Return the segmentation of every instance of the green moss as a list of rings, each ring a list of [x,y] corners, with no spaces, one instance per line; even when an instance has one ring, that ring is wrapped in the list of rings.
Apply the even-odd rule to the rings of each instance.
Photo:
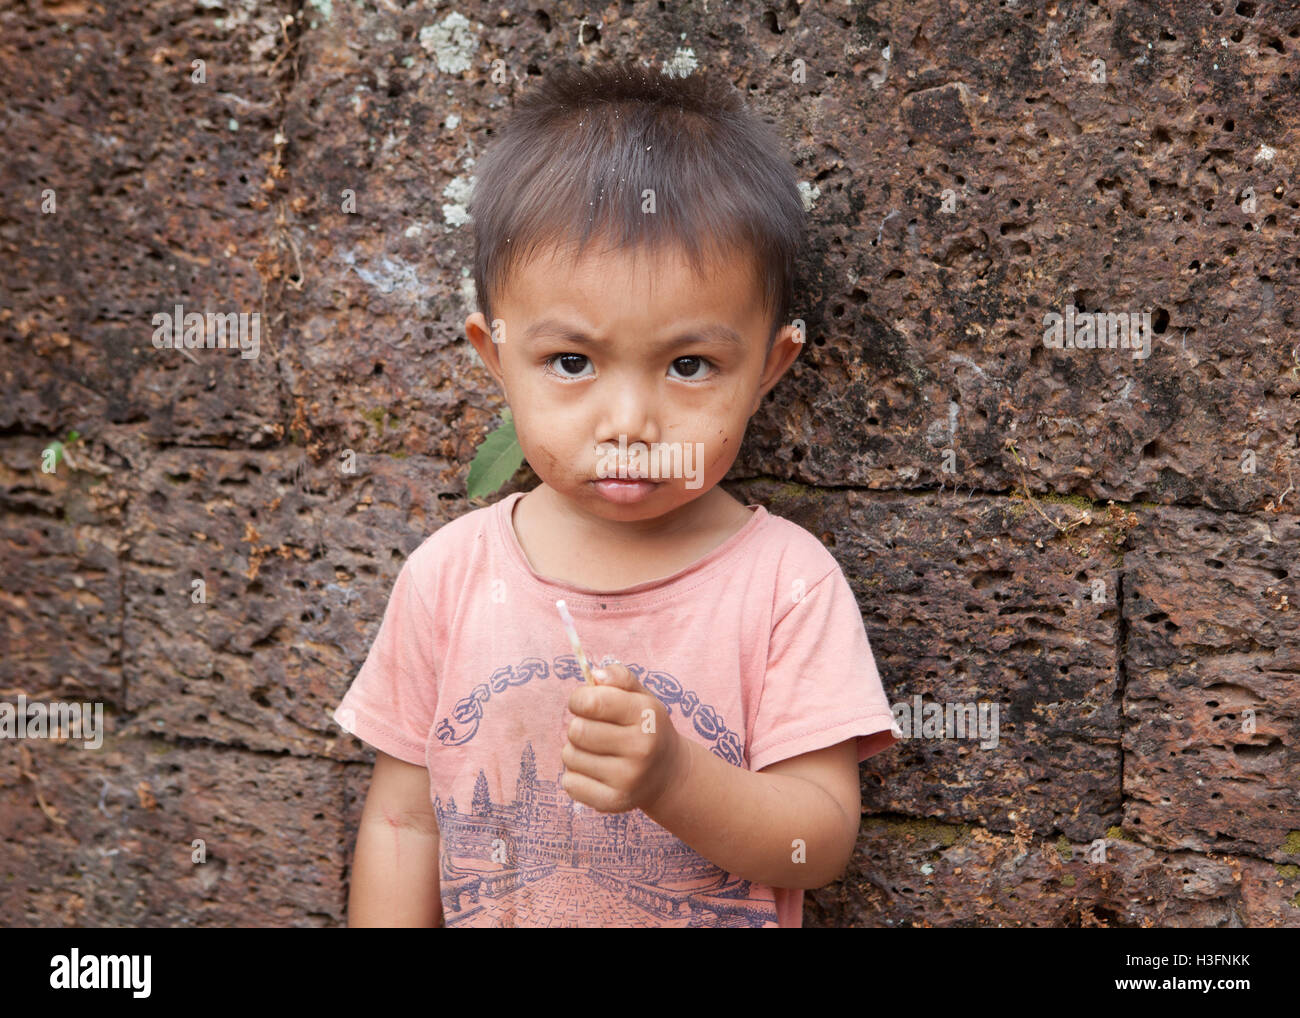
[[[1071,506],[1082,511],[1097,512],[1098,508],[1096,503],[1080,495],[1062,495],[1049,493],[1034,496],[1038,501],[1047,503]]]
[[[1122,840],[1132,842],[1136,840],[1120,826],[1112,826],[1107,831],[1105,836],[1109,839]]]
[[[822,502],[826,497],[826,492],[819,488],[769,476],[763,475],[754,479],[763,482],[769,482],[774,485],[773,489],[764,496],[767,502],[773,505],[792,503]]]
[[[1300,855],[1300,830],[1293,830],[1288,833],[1286,838],[1282,844],[1281,849],[1285,854],[1292,855]]]
[[[1300,866],[1289,864],[1276,864],[1277,871],[1282,878],[1289,880],[1300,878]]]
[[[1067,874],[1061,878],[1061,885],[1067,887],[1074,887],[1076,884],[1076,877],[1070,874]]]
[[[1058,839],[1056,846],[1059,855],[1065,861],[1072,861],[1074,854],[1073,848],[1071,844],[1065,836],[1061,835]]]
[[[1067,506],[1080,512],[1091,513],[1094,523],[1100,523],[1104,517],[1104,509],[1094,502],[1081,495],[1061,495],[1053,492],[1043,493],[1030,492],[1030,494],[1036,503]],[[1018,491],[1018,496],[1007,509],[1013,518],[1018,519],[1030,510],[1030,504],[1025,498],[1025,491]]]
[[[1300,893],[1296,893],[1298,894],[1291,900],[1290,904],[1294,907],[1300,909]]]
[[[817,488],[793,482],[784,482],[775,494],[776,498],[784,501],[818,499],[824,498],[824,492]]]
[[[921,840],[937,841],[945,848],[950,847],[969,835],[972,826],[965,824],[949,824],[929,819],[906,819],[866,818],[863,822],[864,826],[878,829],[883,828],[904,837],[911,837]]]
[[[387,427],[398,419],[383,408],[378,407],[362,412],[362,418],[372,424],[377,435],[382,435]]]

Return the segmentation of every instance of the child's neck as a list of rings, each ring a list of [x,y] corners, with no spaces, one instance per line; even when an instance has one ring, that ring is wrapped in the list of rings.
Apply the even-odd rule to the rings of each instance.
[[[718,486],[671,514],[653,520],[630,523],[613,522],[578,512],[549,486],[541,484],[515,503],[512,521],[519,544],[534,571],[545,578],[598,590],[614,591],[673,574],[698,561],[741,529],[752,517],[752,512]]]

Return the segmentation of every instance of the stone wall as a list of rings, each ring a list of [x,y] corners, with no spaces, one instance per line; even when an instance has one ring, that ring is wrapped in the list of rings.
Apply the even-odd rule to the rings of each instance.
[[[780,126],[807,186],[814,248],[798,292],[809,345],[756,417],[727,487],[820,535],[853,582],[891,702],[997,702],[1000,746],[915,738],[863,764],[864,824],[845,879],[807,896],[806,925],[1300,926],[1300,668],[1295,587],[1300,411],[1300,13],[1290,3],[1018,2],[467,3],[221,0],[146,4],[66,2],[0,10],[0,89],[6,97],[0,169],[0,697],[103,702],[110,733],[97,751],[53,740],[0,741],[0,926],[342,924],[350,857],[373,754],[326,717],[361,664],[404,556],[437,526],[467,511],[465,472],[502,401],[460,330],[473,301],[465,211],[475,159],[517,95],[556,61],[636,56],[679,73],[722,73]],[[155,349],[152,316],[175,306],[261,314],[261,353]],[[1044,315],[1077,311],[1150,314],[1151,354],[1046,346]],[[44,473],[43,453],[75,430],[62,461]]]

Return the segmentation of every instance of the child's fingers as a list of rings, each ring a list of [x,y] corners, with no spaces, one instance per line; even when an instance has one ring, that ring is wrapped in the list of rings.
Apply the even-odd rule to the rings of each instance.
[[[603,677],[593,671],[593,678],[602,685],[612,686],[631,691],[637,690],[640,686],[637,680],[626,666],[614,659],[613,661],[602,665]]]
[[[597,660],[593,657],[591,660],[592,668],[592,683],[598,685],[603,684],[600,679],[595,673],[595,669],[602,668],[612,664],[622,664],[613,654],[608,654]]]
[[[615,657],[611,654],[607,654],[596,662],[594,667],[601,668],[605,668],[614,663],[623,668],[623,662]],[[598,685],[608,685],[608,679],[602,683],[601,676],[595,675],[594,670],[591,676],[591,681]]]

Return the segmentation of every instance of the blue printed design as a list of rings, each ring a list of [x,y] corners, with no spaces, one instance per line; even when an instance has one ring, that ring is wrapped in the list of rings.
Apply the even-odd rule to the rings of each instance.
[[[461,812],[454,799],[434,801],[440,836],[440,884],[445,926],[502,926],[525,925],[610,926],[757,927],[778,925],[773,897],[751,897],[751,881],[734,879],[637,809],[614,815],[579,809],[559,782],[539,779],[531,741],[523,749],[514,800],[499,804],[491,801],[486,775],[479,771],[469,812]]]
[[[539,776],[532,742],[521,748],[514,797],[508,802],[492,802],[487,774],[479,769],[468,810],[462,811],[454,798],[433,800],[440,836],[440,882],[445,926],[567,925],[572,926],[693,926],[761,927],[779,925],[772,891],[731,876],[637,809],[611,815],[580,806],[561,786],[562,767],[553,781]],[[433,729],[440,743],[447,747],[463,747],[475,737],[491,699],[536,679],[583,680],[575,657],[566,654],[549,663],[537,657],[495,670],[486,683],[474,686]],[[632,664],[625,667],[673,713],[675,708],[710,746],[710,751],[734,766],[744,766],[744,741],[724,724],[723,718],[671,675]]]
[[[734,766],[744,766],[743,742],[736,733],[726,728],[722,718],[712,706],[700,704],[697,694],[685,690],[675,677],[665,672],[649,671],[637,664],[628,664],[627,668],[642,685],[662,702],[671,717],[675,705],[684,717],[691,719],[695,731],[711,743],[710,751]],[[453,707],[451,718],[444,717],[434,728],[434,733],[444,746],[461,746],[473,738],[484,715],[483,704],[490,700],[492,693],[501,693],[509,687],[548,677],[551,670],[542,658],[528,658],[516,666],[507,665],[494,671],[487,684],[478,684]],[[557,679],[582,680],[581,671],[573,654],[555,658],[554,674]],[[459,734],[452,721],[468,728]]]

